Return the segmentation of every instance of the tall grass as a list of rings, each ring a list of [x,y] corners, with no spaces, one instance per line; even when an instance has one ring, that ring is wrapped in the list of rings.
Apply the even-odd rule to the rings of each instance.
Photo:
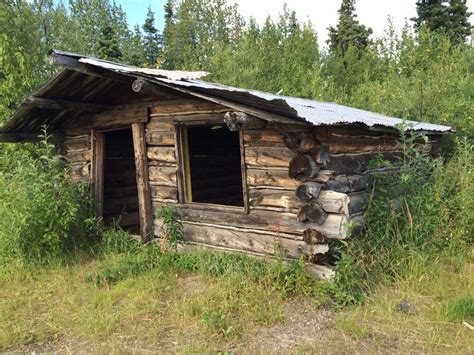
[[[442,260],[446,267],[451,267],[454,271],[459,270],[470,256],[470,248],[472,244],[474,219],[473,206],[474,201],[473,146],[465,139],[456,139],[453,155],[444,161],[430,157],[425,145],[416,144],[420,137],[416,136],[406,136],[401,142],[404,152],[399,171],[382,184],[382,176],[376,182],[371,200],[366,211],[367,230],[364,236],[350,243],[338,264],[338,276],[336,284],[343,300],[359,301],[377,285],[405,280],[420,280],[426,277],[437,276],[432,274],[436,269],[431,266]]]
[[[91,216],[91,206],[86,186],[74,183],[70,181],[67,168],[56,158],[56,150],[49,140],[45,129],[38,144],[16,147],[1,145],[0,154],[0,262],[11,262],[14,258],[24,264],[35,263],[45,264],[64,257],[72,250],[88,241],[87,237],[91,228],[96,224]]]

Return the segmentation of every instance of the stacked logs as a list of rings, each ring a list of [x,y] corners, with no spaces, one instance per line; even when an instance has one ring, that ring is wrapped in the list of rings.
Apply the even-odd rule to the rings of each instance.
[[[289,177],[302,181],[302,184],[297,187],[296,192],[297,197],[303,204],[299,211],[297,218],[299,222],[312,222],[321,225],[325,222],[328,216],[321,205],[316,201],[323,186],[322,184],[311,180],[315,178],[321,170],[330,160],[329,147],[321,144],[310,130],[306,132],[290,132],[285,134],[284,143],[291,150],[297,154],[290,162],[289,167]],[[310,231],[305,234],[309,235]]]

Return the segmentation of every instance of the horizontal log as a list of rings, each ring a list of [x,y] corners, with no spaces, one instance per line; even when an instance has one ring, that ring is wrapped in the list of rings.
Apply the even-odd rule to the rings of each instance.
[[[192,205],[177,205],[177,212],[182,220],[194,222],[224,224],[239,227],[271,231],[276,232],[295,234],[302,234],[305,229],[312,228],[321,231],[329,238],[340,239],[346,238],[346,225],[348,220],[347,216],[336,214],[329,214],[327,219],[323,225],[318,225],[314,223],[297,221],[297,215],[293,213],[268,211],[253,210],[248,214],[228,211],[224,208],[221,209],[217,208],[212,210],[207,208],[203,209],[197,208],[199,206]],[[154,208],[161,208],[162,204],[154,202]]]
[[[80,127],[91,128],[102,128],[120,125],[142,122],[147,122],[148,118],[147,106],[145,106],[141,108],[136,108],[124,110],[113,110],[104,112],[94,115],[83,117],[79,117],[72,123]]]
[[[321,206],[316,202],[312,202],[310,203],[306,203],[300,210],[298,214],[298,221],[303,222],[308,221],[313,222],[321,226],[326,220],[328,216]]]
[[[247,168],[247,185],[255,187],[266,187],[288,189],[296,189],[302,182],[289,177],[289,173],[288,168],[282,168],[278,170],[268,170],[256,168]],[[316,176],[311,181],[323,183],[327,182],[332,175],[332,171],[326,170],[320,170]]]
[[[154,146],[174,146],[176,141],[174,132],[167,132],[161,131],[147,130],[146,133],[146,141],[147,145]]]
[[[151,189],[152,199],[156,201],[177,201],[178,195],[178,191],[177,187],[169,186],[150,185]]]
[[[82,149],[89,149],[91,145],[90,139],[90,135],[79,135],[81,136],[70,137],[66,137],[62,143],[62,147],[64,151],[68,151]]]
[[[169,147],[148,147],[147,150],[147,156],[149,160],[170,163],[176,163],[175,148]]]
[[[288,168],[291,159],[296,155],[285,147],[245,147],[245,163],[250,166],[271,167]]]
[[[281,190],[263,189],[249,188],[249,202],[250,206],[255,208],[262,207],[269,207],[282,210],[283,211],[290,211],[294,213],[298,213],[298,209],[302,207],[305,204],[297,198],[294,190]],[[349,196],[345,194],[332,191],[321,191],[317,199],[313,200],[318,203],[319,203],[324,210],[329,213],[344,214],[349,214]]]
[[[150,116],[154,117],[161,115],[168,115],[178,113],[182,115],[188,113],[192,114],[196,112],[204,111],[223,110],[229,110],[225,107],[208,101],[200,100],[189,100],[182,99],[178,100],[169,100],[159,104],[150,107]]]
[[[172,132],[175,126],[172,120],[168,117],[151,117],[149,121],[149,122],[146,123],[146,129],[149,130],[154,130],[159,131],[159,130],[163,131],[167,131]]]
[[[369,153],[365,154],[353,154],[335,155],[331,154],[330,161],[329,163],[325,165],[325,169],[333,170],[335,174],[355,174],[363,172],[369,170],[369,163],[376,158],[376,154]],[[396,152],[383,152],[382,155],[384,159],[392,162],[396,162],[400,156],[400,153]]]
[[[82,150],[67,152],[66,157],[70,162],[74,163],[85,162],[89,162],[91,161],[92,153],[90,149],[86,150]]]
[[[279,255],[289,258],[298,258],[301,256],[311,256],[317,254],[324,253],[329,250],[328,246],[324,244],[318,245],[309,245],[301,241],[279,237],[267,234],[257,233],[250,230],[235,227],[210,225],[195,223],[183,222],[183,228],[185,241],[200,243],[237,250],[241,250],[253,252],[258,254],[275,255]],[[161,228],[159,219],[155,221],[155,233],[160,233]]]
[[[150,182],[158,185],[177,186],[177,166],[171,167],[160,167],[150,166],[149,169],[149,176]]]
[[[339,133],[337,134],[326,133],[316,127],[313,131],[315,138],[323,144],[327,146],[332,154],[355,153],[371,153],[389,151],[394,151],[398,149],[397,141],[397,137],[390,136],[370,135],[352,135],[346,130],[344,134]],[[288,139],[288,133],[273,131],[249,131],[244,133],[244,142],[250,146],[259,145],[268,145],[266,146],[278,145],[282,146],[286,143],[296,151],[301,142],[301,133],[297,132]],[[368,130],[365,132],[359,132],[359,134],[365,133],[370,134]]]

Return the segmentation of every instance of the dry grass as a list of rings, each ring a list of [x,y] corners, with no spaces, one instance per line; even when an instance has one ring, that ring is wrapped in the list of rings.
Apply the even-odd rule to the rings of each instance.
[[[26,352],[151,352],[162,351],[186,353],[226,351],[249,352],[354,352],[358,353],[387,352],[403,353],[412,352],[473,353],[471,342],[473,332],[461,324],[462,320],[452,316],[449,305],[453,300],[472,297],[473,271],[467,268],[454,274],[448,270],[437,269],[438,278],[429,280],[410,280],[377,290],[366,305],[338,312],[315,306],[317,300],[302,296],[283,297],[266,285],[255,282],[242,282],[242,278],[202,276],[198,274],[168,273],[152,271],[128,278],[111,286],[97,287],[86,280],[91,273],[117,263],[117,258],[113,256],[67,267],[56,267],[28,272],[12,266],[0,275],[0,350]],[[402,299],[408,299],[413,308],[408,315],[400,311],[399,304]]]

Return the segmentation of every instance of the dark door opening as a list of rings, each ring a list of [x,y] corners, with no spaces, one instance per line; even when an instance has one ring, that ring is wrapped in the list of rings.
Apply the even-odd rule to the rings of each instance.
[[[104,158],[104,185],[103,214],[105,222],[109,224],[114,223],[134,234],[140,234],[140,226],[138,204],[138,194],[136,178],[136,172],[133,141],[131,129],[104,132],[105,147]]]
[[[189,162],[187,174],[187,202],[195,202],[237,206],[244,206],[243,201],[243,194],[240,143],[239,133],[231,131],[225,126],[187,127],[187,146]]]

